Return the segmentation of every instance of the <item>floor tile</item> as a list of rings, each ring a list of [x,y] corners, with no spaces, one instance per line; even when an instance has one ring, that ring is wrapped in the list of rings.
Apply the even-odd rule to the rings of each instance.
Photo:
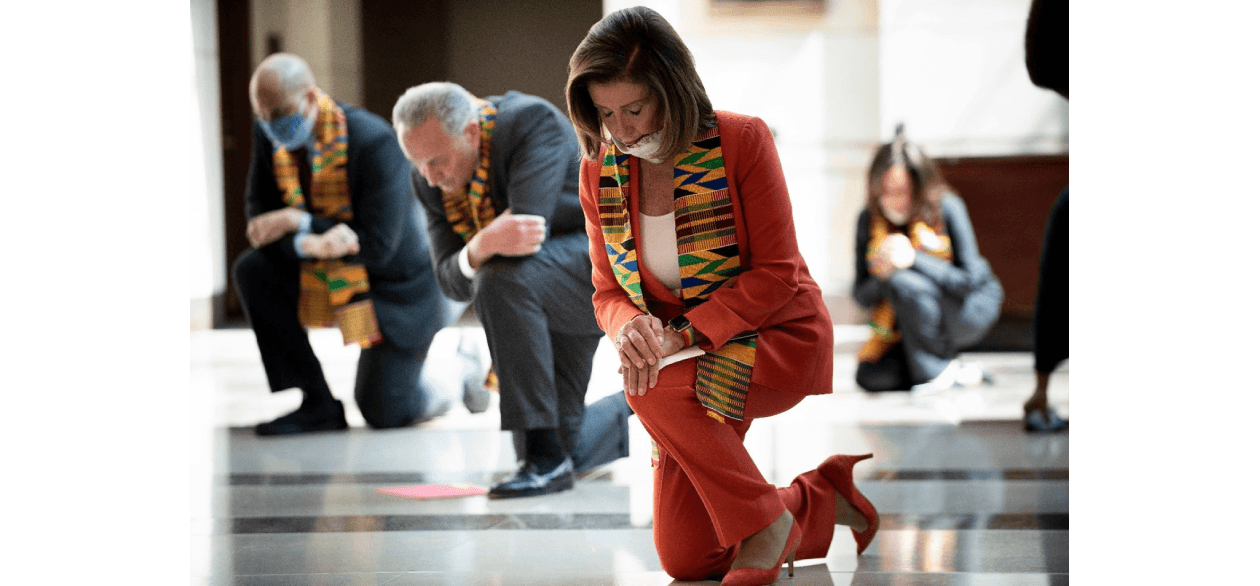
[[[458,404],[444,417],[400,430],[370,430],[352,402],[357,348],[342,346],[335,330],[314,330],[310,336],[335,395],[346,403],[349,431],[263,439],[252,434],[252,425],[296,408],[297,393],[269,393],[251,331],[239,329],[193,332],[189,343],[194,461],[191,501],[191,582],[195,585],[568,585],[615,585],[718,584],[677,582],[662,572],[652,539],[652,476],[649,438],[635,417],[630,419],[631,455],[583,475],[572,491],[528,499],[490,500],[482,496],[421,501],[381,495],[378,488],[429,483],[468,483],[487,486],[513,472],[516,458],[510,436],[499,429],[496,395],[488,412],[474,415]],[[834,453],[875,454],[855,468],[858,486],[880,510],[881,530],[864,556],[855,555],[852,534],[839,527],[826,559],[800,561],[790,585],[1034,586],[1067,584],[1069,519],[1069,434],[1026,435],[1018,419],[1033,382],[1031,355],[1014,353],[972,353],[963,358],[984,363],[997,384],[954,389],[926,398],[903,392],[867,394],[854,387],[852,347],[862,331],[838,327],[834,393],[807,398],[794,410],[753,424],[745,443],[767,480],[783,486]],[[611,348],[600,346],[587,403],[619,390]],[[453,345],[462,336],[485,338],[475,327],[442,331],[431,354],[439,364],[454,360]],[[1051,378],[1050,401],[1066,417],[1070,374],[1066,364]],[[432,375],[451,382],[451,372]]]

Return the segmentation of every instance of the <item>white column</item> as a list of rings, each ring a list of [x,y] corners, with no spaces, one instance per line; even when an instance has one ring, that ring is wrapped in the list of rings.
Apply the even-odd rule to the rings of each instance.
[[[225,263],[223,169],[218,46],[217,35],[216,6],[214,0],[191,0],[191,15],[193,45],[193,77],[190,81],[195,111],[189,119],[193,126],[191,143],[187,148],[195,161],[192,166],[193,174],[189,179],[190,208],[190,319],[193,330],[211,327],[211,298],[224,292],[227,282]]]

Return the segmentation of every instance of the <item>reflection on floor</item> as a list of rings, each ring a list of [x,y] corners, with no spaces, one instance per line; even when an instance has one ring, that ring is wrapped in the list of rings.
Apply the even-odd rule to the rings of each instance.
[[[297,407],[297,391],[270,395],[250,330],[217,330],[191,333],[192,420],[201,457],[194,461],[192,580],[193,585],[387,584],[392,585],[679,585],[661,570],[652,541],[650,443],[638,420],[631,418],[631,456],[587,473],[570,492],[534,498],[492,501],[479,497],[417,501],[377,494],[377,488],[428,483],[463,482],[486,485],[512,472],[515,458],[509,436],[498,429],[497,396],[488,412],[472,416],[460,405],[440,419],[400,430],[370,430],[353,407],[353,379],[358,350],[341,346],[335,330],[313,331],[312,340],[335,395],[345,402],[351,430],[284,438],[256,438],[249,426]],[[748,448],[768,479],[781,486],[834,453],[874,453],[876,458],[858,465],[859,486],[881,512],[881,529],[871,547],[858,558],[851,534],[838,530],[827,558],[798,563],[794,579],[783,572],[779,585],[1053,585],[1068,583],[1068,434],[1026,435],[1017,419],[1034,382],[1030,354],[980,353],[963,356],[980,362],[997,377],[996,384],[917,398],[905,393],[865,394],[853,387],[854,351],[864,329],[838,327],[834,395],[811,397],[789,412],[754,424],[747,436]],[[619,391],[611,347],[600,347],[588,402]],[[1068,370],[1066,363],[1052,378],[1050,402],[1067,418]],[[434,360],[451,360],[461,331],[448,328],[434,341]]]

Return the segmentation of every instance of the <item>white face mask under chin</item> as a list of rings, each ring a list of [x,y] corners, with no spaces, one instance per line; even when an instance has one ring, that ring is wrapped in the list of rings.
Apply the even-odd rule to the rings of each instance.
[[[881,210],[886,219],[887,219],[896,226],[904,226],[908,221],[908,216],[904,214],[899,214],[881,206]]]
[[[662,129],[638,141],[634,147],[628,147],[614,137],[613,141],[619,150],[623,152],[649,161],[655,164],[663,163],[663,159],[652,158],[660,148],[663,131],[663,127]]]

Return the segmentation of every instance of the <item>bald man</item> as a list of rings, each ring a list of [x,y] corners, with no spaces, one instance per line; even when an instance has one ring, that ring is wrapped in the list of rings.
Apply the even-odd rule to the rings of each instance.
[[[259,65],[248,87],[255,116],[252,157],[245,195],[248,237],[252,247],[233,264],[234,282],[256,338],[271,391],[299,388],[304,396],[299,410],[256,426],[258,435],[279,435],[347,428],[342,402],[334,399],[306,333],[308,327],[339,327],[346,343],[361,346],[355,385],[355,400],[368,425],[378,428],[401,427],[439,415],[451,407],[450,392],[442,393],[421,374],[434,334],[453,320],[464,307],[443,298],[435,280],[426,240],[419,230],[426,222],[410,191],[409,166],[387,121],[361,108],[336,102],[318,88],[308,63],[293,54],[273,54]],[[463,367],[465,403],[473,412],[484,410],[489,399],[470,356]]]

